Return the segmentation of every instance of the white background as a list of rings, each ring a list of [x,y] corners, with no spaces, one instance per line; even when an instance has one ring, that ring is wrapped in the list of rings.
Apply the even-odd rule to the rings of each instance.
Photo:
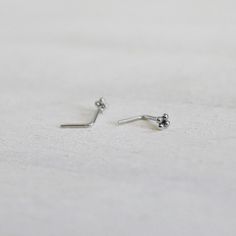
[[[63,0],[0,0],[0,194],[0,236],[7,236],[75,236],[105,236],[159,235],[166,236],[236,236],[236,102],[236,0],[178,0],[119,0]],[[118,127],[115,122],[119,119],[141,114],[160,115],[165,112],[170,114],[171,127],[163,132],[157,131],[155,125],[142,121]],[[94,111],[94,100],[104,95],[110,107],[99,119],[93,129],[60,129],[59,124],[66,122],[82,122],[90,119]]]

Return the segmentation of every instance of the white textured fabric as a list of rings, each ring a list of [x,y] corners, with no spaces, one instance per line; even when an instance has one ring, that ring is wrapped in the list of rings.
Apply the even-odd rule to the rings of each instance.
[[[176,1],[94,0],[61,1],[49,0],[34,1],[0,0],[0,215],[0,236],[7,236],[83,236],[131,236],[155,235],[172,236],[236,236],[236,231],[236,94],[236,26],[235,1],[185,0]],[[159,115],[169,112],[171,123],[170,129],[161,132],[147,122],[142,121],[117,127],[116,120],[142,114]],[[59,124],[66,122],[82,122],[90,119],[94,111],[94,101],[103,95],[109,104],[109,109],[100,117],[92,129],[60,129]]]

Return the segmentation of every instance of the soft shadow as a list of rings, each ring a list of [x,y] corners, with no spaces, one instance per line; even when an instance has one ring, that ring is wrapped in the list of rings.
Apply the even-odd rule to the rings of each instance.
[[[85,106],[81,105],[80,105],[76,107],[76,109],[78,116],[78,123],[86,123],[90,122],[93,118],[96,111],[96,108],[89,108]]]

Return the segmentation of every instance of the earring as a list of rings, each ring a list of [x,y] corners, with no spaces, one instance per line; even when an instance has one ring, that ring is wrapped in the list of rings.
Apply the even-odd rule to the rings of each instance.
[[[83,124],[63,124],[62,123],[61,128],[87,128],[92,127],[95,123],[99,114],[104,112],[103,111],[107,108],[107,106],[105,102],[104,98],[100,98],[99,100],[95,102],[95,104],[97,108],[97,110],[93,119],[91,122]]]
[[[118,125],[119,125],[136,121],[141,120],[148,120],[155,121],[158,125],[158,129],[161,130],[168,128],[170,124],[169,118],[168,114],[164,113],[163,116],[154,117],[154,116],[147,115],[143,115],[129,118],[120,120],[118,121]]]

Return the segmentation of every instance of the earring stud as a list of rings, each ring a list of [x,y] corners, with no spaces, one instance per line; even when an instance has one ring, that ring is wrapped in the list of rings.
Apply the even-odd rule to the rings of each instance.
[[[155,121],[157,123],[159,131],[160,130],[162,130],[168,128],[170,124],[169,117],[169,115],[165,113],[161,116],[155,117],[156,116],[144,115],[138,116],[125,119],[120,120],[118,121],[118,125],[122,125],[123,124],[132,122],[140,120],[146,120]]]
[[[87,128],[92,127],[95,123],[99,114],[104,112],[103,111],[107,108],[106,102],[105,104],[105,100],[104,98],[100,98],[99,100],[95,102],[95,106],[97,107],[97,110],[94,116],[93,120],[88,123],[82,124],[63,124],[62,123],[61,128]]]

